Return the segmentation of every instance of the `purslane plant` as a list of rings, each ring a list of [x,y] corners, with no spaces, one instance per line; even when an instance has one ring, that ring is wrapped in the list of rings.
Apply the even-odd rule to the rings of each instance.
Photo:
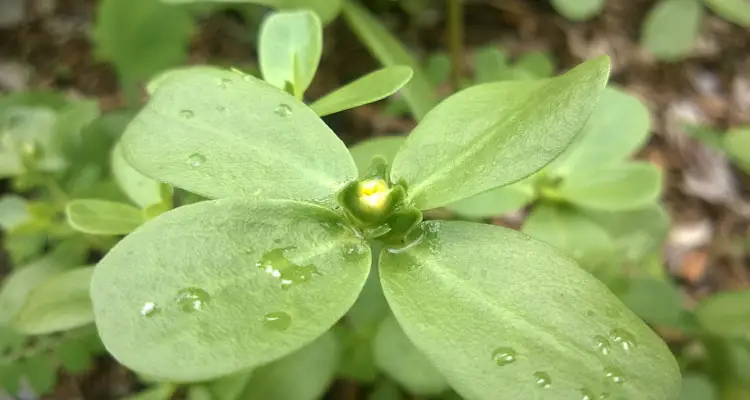
[[[96,266],[91,287],[96,326],[108,350],[125,366],[155,378],[176,381],[204,380],[265,364],[288,354],[322,335],[354,304],[367,277],[371,260],[370,242],[383,246],[379,261],[380,278],[387,301],[404,332],[464,398],[476,399],[527,397],[543,389],[558,397],[607,396],[666,400],[676,396],[680,377],[674,360],[663,342],[600,283],[561,253],[516,231],[481,224],[422,220],[422,212],[526,177],[550,162],[570,143],[595,107],[608,78],[608,59],[604,57],[582,64],[560,77],[530,82],[507,82],[479,85],[453,95],[431,110],[409,137],[389,168],[377,158],[362,179],[344,145],[312,110],[291,95],[251,76],[213,68],[175,70],[162,77],[147,105],[130,124],[121,141],[124,158],[140,172],[155,179],[211,199],[169,211],[149,221],[119,242]]]

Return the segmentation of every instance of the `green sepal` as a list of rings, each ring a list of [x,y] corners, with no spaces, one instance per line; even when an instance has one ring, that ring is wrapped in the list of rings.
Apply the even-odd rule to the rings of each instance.
[[[379,155],[375,155],[372,159],[368,168],[365,172],[363,176],[364,179],[382,179],[388,182],[387,170],[388,168],[388,161],[385,156]]]
[[[389,228],[386,234],[379,239],[388,244],[392,244],[405,245],[414,241],[422,232],[414,229],[422,222],[423,215],[421,211],[416,208],[409,206],[403,206],[394,211],[386,220],[384,225]]]

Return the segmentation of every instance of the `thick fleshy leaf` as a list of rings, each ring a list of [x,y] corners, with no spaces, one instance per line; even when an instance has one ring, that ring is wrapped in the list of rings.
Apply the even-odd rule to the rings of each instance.
[[[590,269],[609,259],[615,252],[615,244],[604,228],[597,224],[577,209],[561,204],[541,202],[533,207],[533,209],[523,224],[523,232],[534,238],[545,242],[559,249],[573,258],[583,266]]]
[[[402,92],[413,113],[415,119],[420,120],[437,104],[436,90],[430,82],[415,59],[397,38],[376,18],[360,5],[350,1],[346,1],[343,6],[343,14],[349,26],[375,57],[385,66],[405,65],[411,67],[413,75],[409,83],[403,87]]]
[[[128,204],[94,199],[81,199],[68,202],[65,211],[69,224],[75,229],[84,233],[104,235],[118,235],[130,233],[145,221],[142,211]]]
[[[750,332],[750,290],[737,290],[718,293],[701,301],[695,309],[695,314],[700,324],[707,331],[722,336],[743,336]]]
[[[427,355],[458,393],[469,399],[581,398],[586,395],[593,399],[606,393],[612,398],[655,400],[676,399],[679,390],[680,378],[678,367],[668,348],[655,333],[630,311],[601,283],[553,248],[518,232],[494,226],[473,223],[428,221],[422,224],[425,234],[422,241],[405,249],[384,251],[380,260],[381,279],[386,297],[402,328],[415,345]]]
[[[153,178],[209,198],[260,196],[266,198],[313,199],[319,200],[333,197],[332,193],[344,183],[356,177],[356,168],[344,145],[313,111],[290,95],[258,79],[240,73],[218,69],[188,69],[173,72],[161,83],[148,104],[130,124],[123,137],[123,156],[139,171]]]
[[[731,158],[741,168],[750,173],[750,127],[740,128],[729,130],[724,137],[724,147]]]
[[[264,80],[284,91],[290,84],[296,98],[301,99],[316,73],[322,52],[322,24],[316,13],[306,10],[273,13],[263,21],[260,30],[259,47],[259,64]]]
[[[470,218],[482,218],[502,215],[506,213],[519,210],[529,204],[534,200],[534,192],[532,187],[526,181],[521,181],[514,184],[491,190],[450,204],[446,206],[447,209],[462,216]]]
[[[74,269],[54,276],[34,288],[28,295],[24,304],[14,318],[13,325],[19,332],[31,335],[45,334],[67,330],[92,323],[94,319],[89,290],[93,267]]]
[[[357,107],[383,99],[391,95],[408,83],[413,73],[412,69],[407,66],[389,66],[368,74],[330,93],[315,101],[310,107],[320,116],[332,114],[340,111]]]
[[[609,59],[605,56],[583,63],[562,76],[541,81],[488,83],[471,87],[449,97],[432,110],[408,137],[393,161],[391,176],[393,181],[405,180],[409,187],[408,200],[420,209],[431,209],[499,187],[512,183],[532,174],[548,164],[566,148],[584,124],[596,105],[609,75]]]
[[[551,0],[551,3],[558,12],[568,19],[574,21],[581,21],[589,19],[597,15],[603,8],[606,0]]]
[[[645,162],[633,162],[575,171],[570,174],[558,188],[557,192],[561,197],[574,204],[584,207],[595,209],[616,211],[636,209],[647,205],[657,200],[661,193],[662,177],[661,172],[655,165]]]
[[[746,27],[750,27],[750,3],[746,0],[703,0],[706,5],[714,12],[723,18],[739,25]]]
[[[136,204],[141,207],[147,207],[161,202],[161,188],[159,182],[144,175],[139,172],[134,168],[124,159],[120,145],[118,143],[113,149],[111,155],[111,167],[114,178],[118,185],[127,196]]]
[[[339,358],[339,348],[335,337],[331,332],[327,332],[319,338],[303,348],[277,361],[254,370],[248,382],[244,391],[238,400],[315,400],[320,398],[332,382]]]
[[[687,56],[692,52],[700,31],[701,23],[704,11],[700,0],[659,0],[648,13],[643,23],[641,40],[644,47],[650,51],[656,58],[667,61],[676,61]]]
[[[360,142],[349,149],[352,157],[361,175],[365,173],[370,166],[375,156],[384,156],[388,165],[391,165],[393,159],[400,148],[406,140],[406,136],[382,136],[367,139]]]
[[[398,382],[412,394],[420,396],[425,396],[438,394],[448,389],[448,385],[443,377],[421,351],[416,348],[404,333],[396,320],[393,316],[389,316],[381,324],[374,342],[374,349],[375,359],[379,367],[394,380]]]
[[[200,202],[170,211],[150,221],[122,240],[105,256],[95,269],[91,289],[97,327],[104,343],[116,359],[133,370],[159,378],[180,381],[208,379],[264,364],[284,356],[312,341],[331,327],[354,303],[366,279],[370,265],[370,247],[342,224],[337,214],[325,208],[311,204],[282,200],[256,202],[236,198]]]
[[[563,175],[576,171],[621,162],[645,144],[650,131],[650,119],[649,112],[645,105],[635,97],[612,87],[607,87],[603,93],[599,103],[577,137],[566,151],[547,168],[556,175]]]
[[[96,23],[93,36],[98,56],[113,63],[119,74],[129,83],[148,78],[153,74],[170,67],[178,65],[185,59],[193,27],[193,21],[186,9],[165,4],[161,1],[143,0],[104,0],[98,3]]]

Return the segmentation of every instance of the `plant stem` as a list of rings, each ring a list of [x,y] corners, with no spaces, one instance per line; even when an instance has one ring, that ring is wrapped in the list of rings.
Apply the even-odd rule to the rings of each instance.
[[[455,90],[459,90],[461,86],[463,75],[464,48],[463,47],[464,21],[462,0],[447,0],[447,31],[446,31],[448,46],[450,51],[452,67],[451,76],[452,84]]]

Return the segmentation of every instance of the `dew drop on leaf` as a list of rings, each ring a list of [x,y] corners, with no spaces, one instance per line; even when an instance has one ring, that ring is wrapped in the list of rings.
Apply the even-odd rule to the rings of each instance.
[[[180,116],[186,119],[189,119],[194,117],[194,112],[186,109],[187,110],[181,110],[179,113]]]
[[[284,103],[280,104],[274,109],[274,113],[279,116],[282,117],[287,117],[292,114],[292,110],[290,106]]]
[[[182,311],[191,312],[202,311],[211,299],[209,294],[205,290],[195,287],[189,287],[178,291],[176,299],[177,302]]]
[[[288,289],[292,286],[310,281],[314,275],[321,275],[316,267],[312,264],[304,266],[298,265],[288,258],[284,253],[288,250],[294,249],[290,247],[288,248],[278,248],[265,253],[260,260],[256,262],[256,267],[271,276],[279,280],[282,289]]]
[[[600,394],[599,398],[600,400],[607,399],[611,396],[610,395],[608,392],[604,392]]]
[[[545,372],[539,371],[533,374],[535,381],[537,385],[538,386],[542,388],[549,388],[551,384],[551,379],[550,375]]]
[[[291,324],[291,317],[288,313],[281,311],[266,313],[263,318],[263,326],[271,330],[279,331],[283,331],[287,329]]]
[[[157,305],[153,302],[145,302],[140,311],[141,315],[147,317],[151,317],[157,314],[160,310]]]
[[[611,352],[611,346],[608,340],[604,337],[600,335],[595,335],[594,338],[595,345],[598,350],[601,354],[606,356],[607,355]]]
[[[581,400],[594,400],[596,399],[596,395],[590,389],[586,388],[582,388],[580,391],[581,395]]]
[[[219,86],[224,89],[228,87],[228,85],[232,82],[230,78],[229,78],[223,77],[225,78],[221,78],[219,82]]]
[[[609,367],[604,370],[605,377],[612,382],[618,384],[623,384],[626,380],[623,373],[619,368],[615,367]]]
[[[626,331],[622,329],[616,328],[611,331],[609,336],[614,343],[618,344],[621,348],[627,352],[633,349],[636,345],[635,338],[631,334]]]
[[[193,153],[188,157],[188,161],[191,166],[193,167],[197,167],[201,166],[205,161],[206,163],[206,157],[201,154],[197,153]]]
[[[354,259],[360,257],[366,253],[367,249],[362,243],[353,243],[345,246],[343,251],[346,258],[350,259]]]
[[[498,347],[492,354],[492,358],[498,366],[504,366],[513,363],[516,359],[516,352],[514,349],[507,347]]]

